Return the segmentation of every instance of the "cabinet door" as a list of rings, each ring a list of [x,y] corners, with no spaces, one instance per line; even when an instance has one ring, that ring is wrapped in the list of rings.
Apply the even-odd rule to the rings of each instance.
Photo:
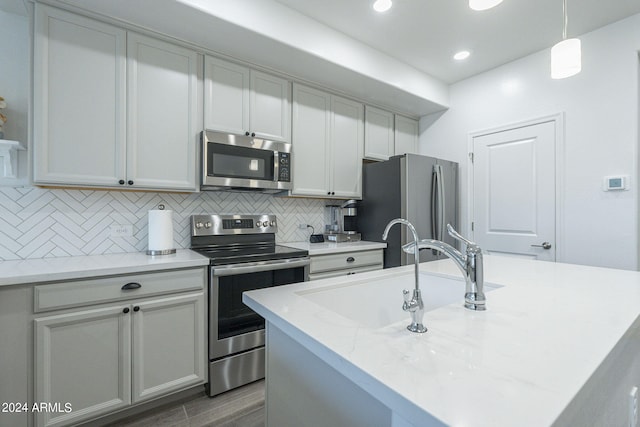
[[[188,49],[140,35],[131,33],[128,37],[128,97],[127,150],[127,185],[145,188],[187,190],[196,191],[196,146],[198,138],[197,114],[198,110],[197,64],[198,58],[196,53]]]
[[[366,106],[365,115],[365,158],[375,160],[386,160],[394,154],[394,118],[392,113],[370,106]]]
[[[242,134],[250,130],[249,121],[250,75],[248,68],[212,57],[206,56],[205,64],[204,128],[238,134]]]
[[[293,91],[293,135],[292,143],[293,147],[292,162],[293,195],[318,196],[330,196],[329,167],[329,152],[328,148],[330,141],[330,95],[314,89],[294,84]]]
[[[204,294],[201,292],[187,295],[171,297],[133,304],[133,399],[134,403],[150,399],[187,386],[205,382],[205,351]]]
[[[418,143],[419,125],[418,121],[398,115],[395,115],[395,155],[399,155],[407,153],[418,153]]]
[[[364,105],[341,97],[331,96],[331,119],[331,156],[332,180],[331,187],[333,195],[338,198],[362,198],[362,163],[364,140]]]
[[[41,426],[67,425],[113,411],[128,406],[131,401],[131,383],[130,379],[131,359],[131,330],[130,315],[123,312],[123,306],[95,309],[35,319],[35,402],[60,403],[63,412],[53,412],[45,411],[36,413],[36,425]],[[64,413],[66,403],[71,405],[70,412]]]
[[[291,97],[290,84],[287,80],[257,71],[252,70],[250,74],[251,82],[250,113],[250,131],[258,137],[273,140],[289,142],[291,133]]]
[[[34,153],[34,182],[40,184],[56,184],[116,186],[125,175],[125,114],[126,42],[125,32],[115,27],[38,4],[36,8],[34,58]]]

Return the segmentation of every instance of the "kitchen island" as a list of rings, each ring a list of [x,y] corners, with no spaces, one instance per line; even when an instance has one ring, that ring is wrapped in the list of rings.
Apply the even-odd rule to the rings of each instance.
[[[424,335],[406,331],[409,315],[402,312],[401,288],[412,286],[412,266],[370,272],[354,277],[334,278],[244,293],[244,302],[267,319],[267,426],[336,426],[549,426],[628,425],[630,390],[640,384],[640,273],[636,272],[490,256],[484,257],[488,311],[476,312],[462,308],[463,295],[442,299],[426,312],[424,321],[429,330]],[[430,287],[438,291],[449,286],[464,289],[458,270],[450,260],[421,264],[421,285],[428,305]]]

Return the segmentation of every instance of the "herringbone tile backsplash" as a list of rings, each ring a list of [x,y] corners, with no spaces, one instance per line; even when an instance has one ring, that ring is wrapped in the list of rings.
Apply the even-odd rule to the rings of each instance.
[[[190,247],[190,215],[195,214],[276,214],[278,219],[278,231],[276,238],[278,242],[306,241],[311,231],[298,229],[298,223],[310,224],[320,232],[329,219],[324,200],[287,198],[255,193],[207,192],[188,194],[78,190],[64,189],[46,189],[35,187],[16,188],[0,187],[0,260],[7,260],[146,251],[148,242],[148,210],[154,209],[161,203],[173,211],[175,248],[186,248]],[[132,225],[133,235],[129,237],[111,237],[111,226]]]

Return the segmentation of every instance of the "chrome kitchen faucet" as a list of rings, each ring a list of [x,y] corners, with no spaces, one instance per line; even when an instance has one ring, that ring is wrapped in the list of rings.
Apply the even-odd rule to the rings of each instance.
[[[464,306],[468,309],[479,311],[486,311],[486,301],[483,289],[483,261],[481,248],[475,243],[470,241],[462,236],[449,224],[447,224],[447,230],[449,235],[466,245],[466,249],[464,255],[449,244],[438,240],[426,239],[406,244],[401,248],[407,253],[415,253],[420,249],[434,249],[440,251],[453,260],[461,271],[465,279],[466,285]]]
[[[415,227],[407,220],[401,218],[397,218],[390,221],[385,228],[382,238],[386,241],[390,228],[395,224],[402,224],[407,226],[413,234],[414,242],[414,253],[415,275],[415,286],[412,297],[410,291],[405,289],[403,292],[404,301],[403,310],[409,312],[411,316],[411,324],[406,327],[410,332],[424,333],[428,329],[423,325],[422,321],[424,314],[424,304],[421,296],[421,292],[419,286],[419,246],[416,244],[419,240]],[[403,246],[404,251],[410,253],[410,252]]]

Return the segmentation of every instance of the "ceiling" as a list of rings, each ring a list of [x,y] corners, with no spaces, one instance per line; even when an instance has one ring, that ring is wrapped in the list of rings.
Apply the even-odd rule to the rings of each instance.
[[[550,47],[562,38],[562,0],[505,0],[495,8],[481,12],[470,10],[467,0],[393,0],[393,6],[388,12],[378,13],[372,9],[373,0],[275,0],[280,3],[416,68],[446,83],[452,83]],[[640,0],[568,0],[568,37],[574,37],[640,12]],[[469,50],[472,54],[467,60],[459,62],[452,59],[453,54],[461,50]]]

